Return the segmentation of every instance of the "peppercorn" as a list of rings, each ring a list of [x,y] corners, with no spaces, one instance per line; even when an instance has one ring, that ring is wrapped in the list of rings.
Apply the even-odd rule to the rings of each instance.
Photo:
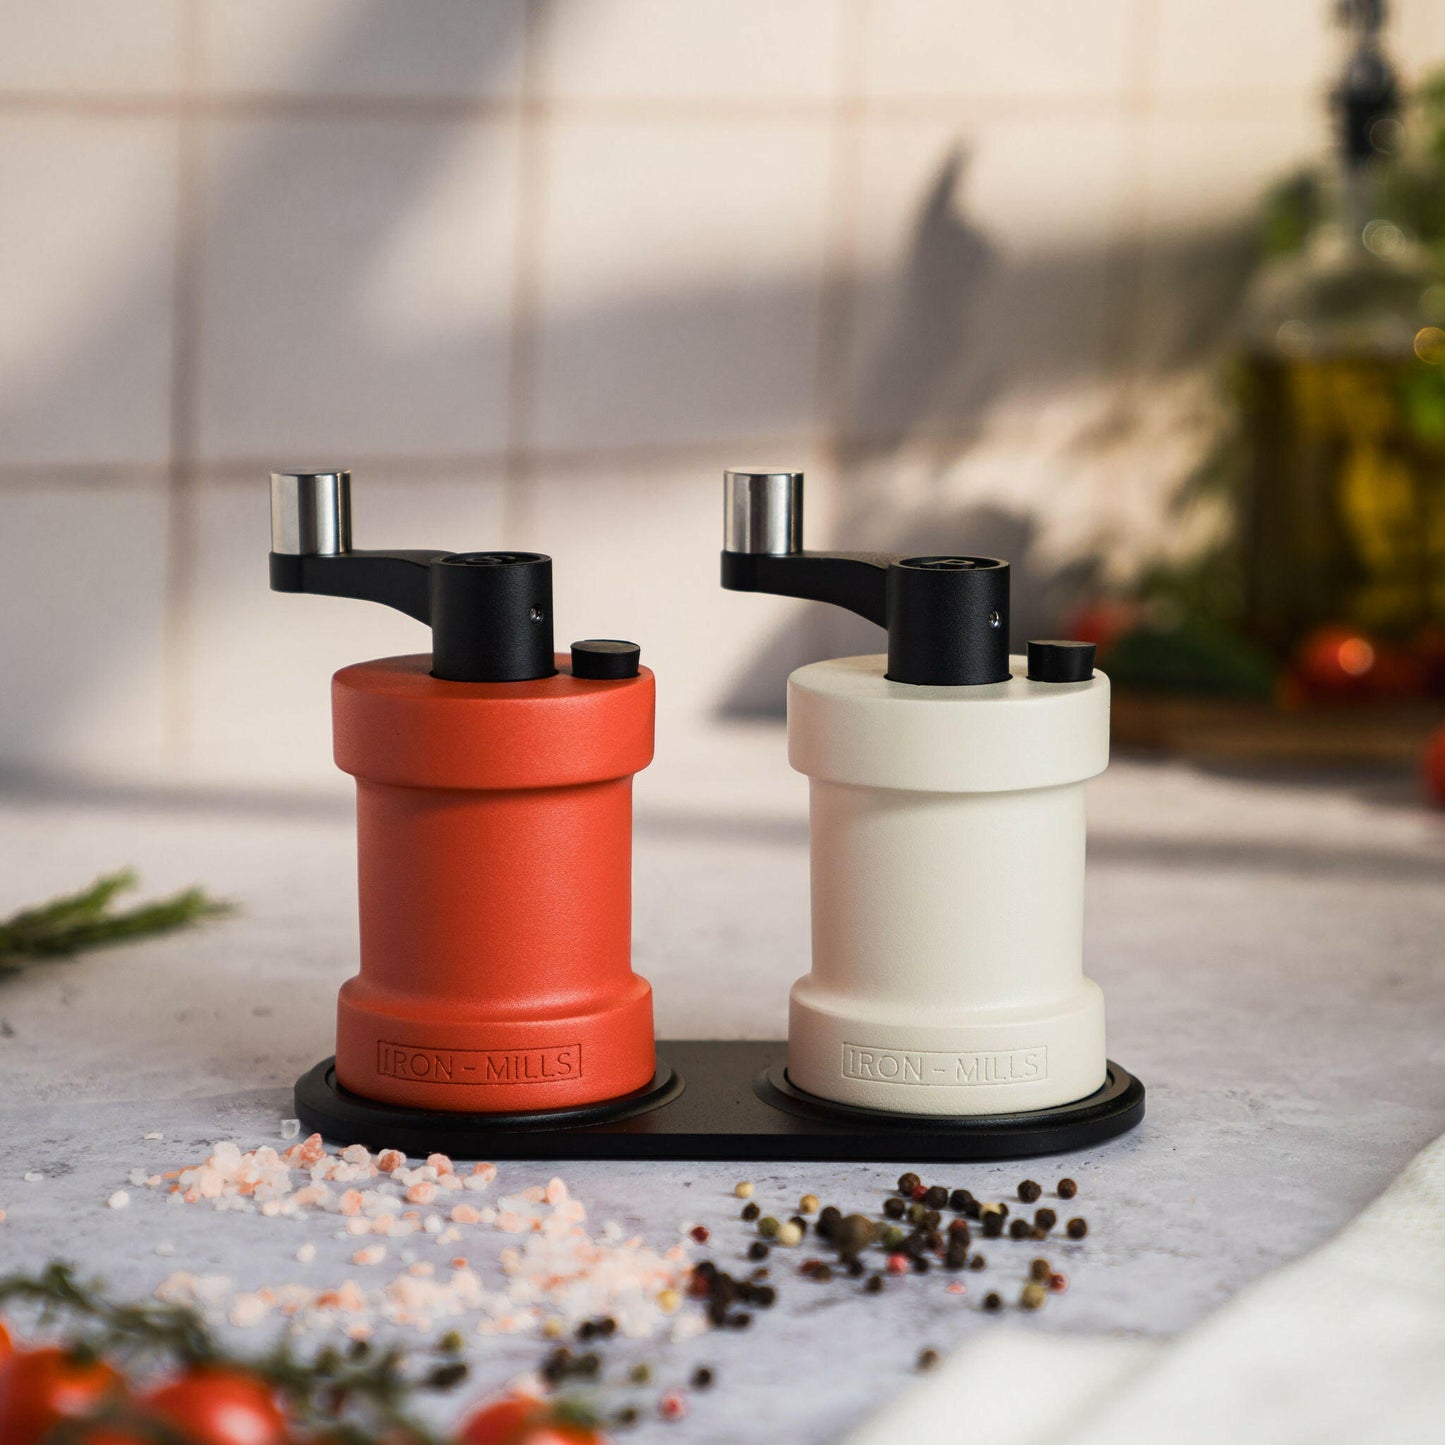
[[[759,1206],[755,1203],[750,1202],[744,1206],[740,1213],[740,1217],[745,1221],[750,1222],[756,1221],[760,1217],[761,1211]]]
[[[850,1214],[841,1219],[833,1230],[832,1241],[841,1253],[854,1256],[877,1238],[878,1227],[872,1220],[861,1214]]]
[[[885,1229],[882,1234],[882,1242],[885,1248],[892,1250],[898,1248],[908,1236],[902,1228],[896,1226],[892,1226]]]
[[[750,1259],[755,1260],[761,1260],[767,1257],[769,1253],[769,1247],[765,1242],[758,1240],[750,1244],[747,1252]]]
[[[972,1255],[969,1261],[968,1268],[972,1271],[980,1271],[986,1268],[987,1262],[985,1256],[980,1253]]]
[[[1071,1178],[1063,1178],[1058,1181],[1056,1192],[1061,1199],[1068,1200],[1074,1198],[1078,1191],[1078,1184]]]
[[[638,1363],[629,1370],[629,1380],[636,1385],[645,1385],[651,1381],[652,1373],[650,1366],[645,1363]]]
[[[991,1210],[982,1215],[982,1232],[985,1238],[997,1238],[1003,1233],[1003,1218],[998,1212]]]
[[[919,1355],[917,1365],[918,1370],[930,1370],[937,1366],[941,1357],[937,1350],[930,1348],[925,1348]]]
[[[964,1203],[963,1212],[966,1217],[976,1221],[981,1218],[981,1204],[976,1198],[964,1191],[967,1196]]]
[[[728,1328],[735,1329],[742,1329],[748,1327],[752,1321],[752,1316],[744,1312],[738,1311],[726,1317],[725,1323]]]
[[[955,1189],[951,1194],[949,1200],[949,1206],[955,1213],[963,1213],[969,1201],[973,1199],[971,1192],[965,1189]]]
[[[790,1218],[789,1222],[797,1226],[801,1232],[806,1233],[808,1226],[808,1221],[801,1215],[795,1215]]]
[[[830,1205],[823,1208],[820,1213],[815,1228],[816,1233],[826,1239],[832,1239],[833,1232],[842,1217],[840,1211],[835,1207]],[[902,1208],[901,1200],[899,1201],[900,1213]]]
[[[846,1271],[850,1277],[861,1277],[865,1272],[865,1267],[860,1259],[855,1256],[847,1258],[846,1265]]]
[[[696,1242],[700,1244],[706,1244],[710,1238],[710,1230],[704,1225],[697,1225],[689,1231],[690,1237]]]
[[[734,1185],[734,1194],[738,1197],[744,1199],[750,1198],[754,1192],[754,1186],[751,1181],[743,1180]]]
[[[911,1258],[916,1258],[922,1255],[927,1249],[927,1242],[925,1236],[915,1233],[906,1237],[901,1247],[902,1251]]]
[[[911,1198],[915,1190],[921,1181],[916,1173],[906,1172],[897,1180],[897,1190],[899,1195],[905,1198]]]
[[[833,1270],[828,1264],[821,1264],[813,1273],[814,1280],[821,1283],[825,1283],[829,1281],[833,1278]]]
[[[1001,1213],[1003,1217],[1007,1218],[1010,1212],[1009,1205],[1005,1202],[999,1201],[994,1207]]]
[[[931,1209],[941,1209],[947,1205],[950,1193],[945,1186],[937,1185],[927,1188],[924,1201]]]
[[[886,1216],[893,1219],[903,1218],[907,1206],[901,1198],[890,1197],[884,1200],[883,1211]]]
[[[1020,1182],[1017,1188],[1018,1198],[1025,1203],[1034,1203],[1042,1193],[1041,1186],[1033,1180],[1027,1179]]]
[[[816,1195],[808,1193],[801,1197],[799,1205],[800,1212],[806,1216],[817,1212],[820,1206],[820,1201]]]
[[[1035,1310],[1042,1306],[1046,1297],[1046,1290],[1042,1285],[1035,1283],[1029,1283],[1023,1287],[1019,1302],[1022,1308],[1029,1310]]]
[[[962,1218],[956,1218],[949,1223],[947,1234],[951,1240],[959,1240],[966,1244],[971,1240],[971,1232],[967,1221]]]
[[[752,1297],[752,1302],[759,1307],[766,1308],[771,1307],[776,1301],[776,1292],[771,1286],[763,1285],[754,1290]]]
[[[1020,1239],[1031,1237],[1033,1230],[1032,1226],[1024,1219],[1014,1219],[1009,1225],[1009,1233],[1011,1238]]]
[[[600,1338],[611,1338],[617,1330],[617,1323],[615,1319],[609,1316],[604,1316],[597,1321],[597,1332]]]
[[[931,1267],[929,1259],[925,1256],[919,1255],[912,1258],[912,1267],[915,1273],[927,1273]]]
[[[863,1287],[866,1292],[872,1294],[880,1292],[883,1289],[884,1283],[882,1276],[877,1274],[873,1274],[868,1277]]]
[[[775,1217],[768,1215],[761,1218],[758,1222],[758,1233],[766,1239],[776,1238],[780,1228],[780,1223]]]
[[[907,1220],[911,1223],[916,1225],[922,1221],[926,1212],[921,1202],[913,1202],[908,1205],[905,1212]]]
[[[929,1209],[924,1212],[921,1222],[923,1226],[931,1230],[937,1230],[942,1221],[941,1213],[936,1209]]]
[[[984,1296],[982,1303],[983,1309],[990,1312],[998,1312],[1002,1307],[1002,1298],[995,1292],[990,1292]]]
[[[636,1425],[640,1417],[640,1413],[635,1406],[625,1406],[613,1416],[613,1423],[617,1426],[624,1428],[629,1428]]]
[[[887,1257],[886,1268],[889,1274],[902,1274],[906,1272],[908,1267],[908,1259],[906,1255],[899,1253],[892,1253]]]
[[[1036,1226],[1046,1232],[1052,1229],[1057,1222],[1057,1213],[1053,1210],[1044,1206],[1035,1212],[1034,1221]]]
[[[593,1321],[589,1320],[585,1320],[577,1327],[576,1336],[579,1340],[587,1341],[592,1339],[597,1334],[597,1328]]]
[[[778,1244],[789,1247],[797,1245],[803,1239],[803,1228],[793,1221],[789,1220],[778,1228],[776,1237]]]
[[[968,1255],[966,1242],[956,1242],[950,1244],[946,1252],[944,1261],[945,1267],[951,1270],[958,1270],[964,1268],[967,1262]]]
[[[1055,1272],[1050,1275],[1048,1282],[1048,1288],[1050,1292],[1061,1293],[1068,1289],[1067,1277],[1063,1273]]]
[[[700,1366],[693,1373],[691,1379],[691,1386],[695,1389],[706,1389],[711,1387],[715,1380],[714,1372],[708,1367]]]
[[[1082,1218],[1073,1218],[1066,1224],[1066,1232],[1069,1238],[1076,1240],[1082,1239],[1088,1234],[1088,1226],[1086,1220]]]
[[[1051,1265],[1047,1259],[1037,1258],[1032,1261],[1030,1268],[1030,1279],[1035,1282],[1042,1283],[1047,1283],[1052,1273]]]
[[[589,1352],[577,1358],[571,1368],[571,1372],[586,1376],[595,1375],[600,1371],[601,1363],[600,1357],[595,1353]]]

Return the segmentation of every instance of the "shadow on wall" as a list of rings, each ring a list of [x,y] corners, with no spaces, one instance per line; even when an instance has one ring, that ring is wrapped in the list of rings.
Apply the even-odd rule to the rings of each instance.
[[[1058,562],[1049,559],[1036,498],[953,504],[941,499],[903,510],[889,498],[888,477],[906,452],[915,490],[940,494],[944,477],[976,446],[993,405],[1008,391],[1042,390],[1114,372],[1118,383],[1103,412],[1091,411],[1071,439],[1079,457],[1108,452],[1130,436],[1146,398],[1126,382],[1134,371],[1147,392],[1147,379],[1197,365],[1218,351],[1256,257],[1252,229],[1243,225],[1194,234],[1152,248],[1154,266],[1174,305],[1131,346],[1125,341],[1112,354],[1070,345],[1071,337],[1085,332],[1084,313],[1103,303],[1138,309],[1140,257],[1102,258],[1085,250],[1012,263],[966,215],[963,199],[969,153],[961,143],[945,157],[923,199],[879,343],[858,369],[859,382],[836,428],[842,506],[834,545],[910,554],[959,553],[1003,557],[1011,567],[1010,646],[1017,653],[1032,638],[1055,636],[1068,612],[1097,589],[1109,560],[1102,548]],[[826,658],[882,652],[887,644],[882,629],[837,607],[804,603],[725,692],[718,716],[737,719],[782,718],[787,677],[795,668]],[[1101,329],[1126,338],[1133,329],[1126,316]],[[1112,262],[1115,285],[1100,287],[1101,276]]]

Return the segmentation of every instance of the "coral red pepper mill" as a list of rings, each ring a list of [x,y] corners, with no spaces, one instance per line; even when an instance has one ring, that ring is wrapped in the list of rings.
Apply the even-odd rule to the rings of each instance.
[[[655,1061],[651,989],[631,968],[631,780],[653,757],[654,683],[633,643],[590,639],[554,655],[550,557],[522,552],[364,551],[351,548],[349,473],[287,471],[271,474],[271,588],[364,599],[395,607],[432,628],[432,651],[345,666],[332,681],[335,762],[356,778],[361,970],[339,992],[335,1066],[322,1065],[298,1086],[298,1108],[307,1126],[366,1143],[365,1131],[413,1126],[408,1138],[447,1143],[447,1123],[464,1115],[535,1122],[538,1116],[584,1120],[656,1096],[669,1082]]]

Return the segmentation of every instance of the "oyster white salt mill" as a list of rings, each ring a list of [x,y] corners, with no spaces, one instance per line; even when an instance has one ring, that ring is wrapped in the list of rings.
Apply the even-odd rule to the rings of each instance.
[[[962,1118],[1055,1109],[1093,1096],[1106,1084],[1104,1001],[1082,965],[1086,782],[1108,765],[1109,686],[1088,643],[1030,642],[1026,656],[1008,655],[1008,563],[985,557],[807,552],[802,545],[803,476],[798,472],[735,470],[726,472],[723,586],[840,604],[887,629],[887,653],[814,662],[788,680],[788,760],[810,783],[812,967],[791,989],[787,1075],[792,1086],[821,1101],[894,1113]]]

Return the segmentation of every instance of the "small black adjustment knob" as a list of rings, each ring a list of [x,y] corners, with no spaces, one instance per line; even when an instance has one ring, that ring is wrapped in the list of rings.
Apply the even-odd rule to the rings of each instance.
[[[572,673],[574,677],[591,680],[615,680],[632,678],[638,676],[640,661],[640,647],[633,642],[611,639],[586,639],[572,644],[571,651]]]
[[[1090,680],[1094,674],[1095,644],[1078,641],[1047,640],[1029,642],[1027,646],[1028,680],[1050,683],[1075,683]]]

